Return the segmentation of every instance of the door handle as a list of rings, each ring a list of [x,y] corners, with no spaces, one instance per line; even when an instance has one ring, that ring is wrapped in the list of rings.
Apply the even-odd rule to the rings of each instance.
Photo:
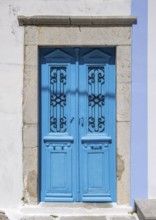
[[[75,117],[71,117],[70,122],[71,124],[73,122],[74,118]]]
[[[84,118],[82,117],[80,118],[79,119],[79,125],[83,127],[84,125]]]

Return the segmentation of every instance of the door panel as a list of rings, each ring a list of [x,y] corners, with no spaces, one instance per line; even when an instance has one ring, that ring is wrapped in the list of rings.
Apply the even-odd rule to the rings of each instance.
[[[89,144],[84,150],[83,156],[84,160],[83,169],[84,170],[83,179],[84,184],[83,189],[83,196],[82,200],[85,201],[111,201],[110,196],[111,198],[110,191],[110,186],[109,169],[110,171],[109,162],[109,158],[110,154],[109,150],[108,145],[96,144]]]
[[[115,164],[112,167],[113,160],[115,160],[114,156],[115,154],[115,71],[109,71],[109,61],[112,57],[105,53],[98,50],[93,50],[81,57],[80,61],[79,84],[79,89],[80,93],[79,98],[80,99],[79,106],[79,110],[80,118],[83,118],[84,122],[84,125],[80,124],[80,133],[79,137],[80,141],[80,157],[81,165],[80,172],[81,194],[81,201],[114,201],[115,199]],[[112,104],[110,103],[110,99],[113,99]],[[110,107],[114,109],[110,111]],[[111,185],[113,180],[113,185]]]
[[[75,197],[74,182],[77,178],[73,168],[76,169],[73,160],[76,155],[76,149],[73,145],[75,138],[75,108],[72,104],[72,102],[75,102],[75,96],[71,82],[74,82],[75,75],[70,72],[75,72],[74,67],[75,67],[72,63],[72,56],[68,55],[68,53],[65,53],[61,50],[57,49],[42,57],[41,74],[41,141],[42,145],[41,158],[41,184],[42,188],[41,193],[41,201],[74,201]]]
[[[71,148],[65,144],[62,147],[62,143],[58,143],[60,144],[49,144],[51,145],[46,148],[46,167],[49,169],[46,169],[46,196],[49,197],[53,197],[57,202],[57,198],[66,196],[66,198],[71,198],[72,192],[72,181],[71,177],[72,175],[71,171],[72,167],[71,161]],[[48,198],[47,197],[47,202],[48,200]]]
[[[114,49],[69,48],[60,49],[50,48],[40,50],[41,58],[41,118],[40,122],[41,134],[41,201],[93,201],[106,202],[115,201],[116,195],[116,172],[115,129],[115,70]]]

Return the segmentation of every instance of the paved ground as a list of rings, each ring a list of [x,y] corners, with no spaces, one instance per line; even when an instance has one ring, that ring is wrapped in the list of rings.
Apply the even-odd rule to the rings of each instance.
[[[119,216],[117,217],[118,216],[114,217],[106,217],[106,220],[138,220],[137,216],[135,215],[136,216],[132,215],[134,216],[129,216],[123,217],[125,216]]]
[[[137,216],[135,215],[131,215],[127,216],[108,216],[92,217],[93,216],[88,217],[84,216],[86,217],[62,217],[61,220],[138,220]]]
[[[43,216],[27,216],[20,218],[23,220],[138,220],[136,213],[135,215],[130,215],[118,216],[112,215],[114,216],[109,215],[109,216],[84,216],[78,217],[79,216],[74,217],[76,216],[71,217],[67,216],[63,217]]]

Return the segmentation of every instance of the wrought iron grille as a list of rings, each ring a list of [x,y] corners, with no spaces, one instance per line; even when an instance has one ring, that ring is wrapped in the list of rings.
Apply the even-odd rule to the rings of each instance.
[[[66,106],[66,67],[61,67],[63,66],[59,67],[51,67],[50,70],[50,132],[66,132],[67,128]]]
[[[105,122],[104,109],[105,99],[104,92],[105,74],[105,70],[104,66],[91,66],[93,67],[88,67],[88,131],[91,132],[103,132],[105,129]]]

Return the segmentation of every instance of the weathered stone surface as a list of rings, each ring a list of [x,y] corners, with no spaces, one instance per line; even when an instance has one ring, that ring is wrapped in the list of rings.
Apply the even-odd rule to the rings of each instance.
[[[48,27],[38,27],[38,36],[38,40],[37,44],[45,46],[50,45],[54,46],[69,45],[67,46],[76,45],[81,45],[79,46],[86,45],[110,46],[123,45],[130,45],[131,43],[131,28],[129,27],[94,27],[96,28],[88,27],[53,27],[54,28]],[[29,43],[30,45],[35,43],[34,42],[30,42],[29,37],[27,40],[28,33],[25,37],[25,42]]]
[[[34,26],[35,27],[30,26],[26,26],[25,28],[24,37],[24,41],[25,45],[37,45],[38,39],[38,27]]]
[[[8,218],[5,213],[6,212],[4,212],[0,210],[0,220],[8,220]]]
[[[37,67],[38,63],[38,49],[37,45],[29,45],[27,46],[26,44],[24,52],[24,59],[25,59],[24,61],[25,65],[31,66],[32,68],[32,66]]]
[[[48,45],[99,45],[110,45],[108,46],[123,44],[124,45],[130,44],[130,38],[131,28],[129,27],[124,28],[122,27],[96,27],[94,28],[90,27],[84,28],[86,27],[79,27],[81,28],[75,27],[70,27],[69,29],[64,27],[56,27],[52,28],[48,27],[41,27],[40,30],[38,39],[39,41],[39,45],[43,45],[41,44]]]
[[[23,156],[24,164],[24,174],[26,175],[30,174],[28,173],[34,170],[37,172],[38,162],[38,148],[34,147],[36,148],[25,148],[23,149],[24,157]]]
[[[23,115],[24,123],[37,123],[38,121],[38,78],[37,67],[25,65],[25,68],[24,73],[25,71],[24,78],[24,92],[23,109]]]
[[[58,219],[51,216],[47,216],[39,215],[37,216],[24,216],[20,219],[23,220],[56,220]]]
[[[117,82],[122,83],[126,83],[131,82],[131,47],[129,46],[117,46],[116,58],[117,72]]]
[[[35,65],[36,66],[25,65],[24,74],[24,96],[23,105],[23,109],[24,115],[23,113],[24,118],[24,122],[27,123],[37,123],[38,119],[38,82],[38,77],[37,66]],[[29,54],[26,55],[29,56]],[[34,62],[36,62],[35,60]],[[33,54],[33,51],[32,52]]]
[[[130,121],[130,103],[131,91],[131,87],[130,83],[118,83],[117,86],[117,121]]]
[[[136,200],[135,203],[138,216],[140,220],[156,220],[156,200],[154,199],[151,199],[147,200]]]
[[[118,154],[117,155],[117,175],[118,181],[121,181],[122,175],[125,169],[124,159],[123,159],[122,155]]]
[[[24,148],[24,189],[25,187],[24,196],[24,201],[27,203],[36,204],[37,202],[38,183],[38,148]]]
[[[115,216],[117,217],[112,217],[106,219],[108,220],[135,220],[137,219],[133,216]]]
[[[84,26],[105,25],[132,25],[135,21],[136,23],[136,17],[132,16],[69,16],[45,16],[41,15],[43,16],[18,16],[19,25],[38,25],[42,26],[43,25],[47,26],[52,25],[61,25],[66,26],[64,25],[71,26],[73,25]]]
[[[30,148],[35,147],[37,147],[38,143],[37,142],[38,138],[37,131],[37,124],[25,124],[23,128],[23,140],[24,148],[26,147]]]
[[[117,122],[117,198],[118,204],[129,204],[130,186],[130,122]]]
[[[48,216],[44,215],[38,215],[34,216],[36,215],[30,216],[32,215],[24,216],[20,219],[23,220],[43,220],[41,219],[48,220],[58,220],[56,219],[61,220],[136,220],[138,219],[134,216],[130,215],[121,215],[115,216],[115,213],[113,216],[105,215],[107,216],[102,215],[104,216],[75,216],[71,214],[71,216],[58,216],[52,215]]]
[[[37,58],[38,55],[37,46],[25,46],[25,58],[24,77],[24,92],[23,109],[23,113],[24,123],[37,123],[38,121],[38,88],[38,77]]]
[[[72,217],[66,216],[68,217],[64,216],[59,218],[61,219],[59,220],[106,220],[106,217],[104,216],[70,216]]]
[[[25,220],[32,220],[37,220],[44,219],[49,219],[49,217],[60,220],[84,220],[111,220],[111,218],[115,218],[116,217],[120,219],[127,220],[132,220],[135,219],[130,217],[134,216],[134,218],[136,214],[132,215],[128,213],[132,211],[132,208],[129,206],[114,206],[114,204],[110,203],[82,203],[80,202],[76,203],[72,203],[62,202],[60,203],[56,202],[48,203],[42,202],[35,206],[24,206],[21,208],[21,212]]]
[[[35,89],[37,89],[38,81],[38,70],[36,65],[34,66],[29,65],[25,65],[24,68],[24,87],[29,88],[30,86],[30,89],[35,86]],[[33,54],[33,51],[32,52]]]
[[[33,87],[30,89],[25,89],[24,99],[23,104],[23,115],[24,123],[37,123],[38,121],[38,99],[37,90]]]

